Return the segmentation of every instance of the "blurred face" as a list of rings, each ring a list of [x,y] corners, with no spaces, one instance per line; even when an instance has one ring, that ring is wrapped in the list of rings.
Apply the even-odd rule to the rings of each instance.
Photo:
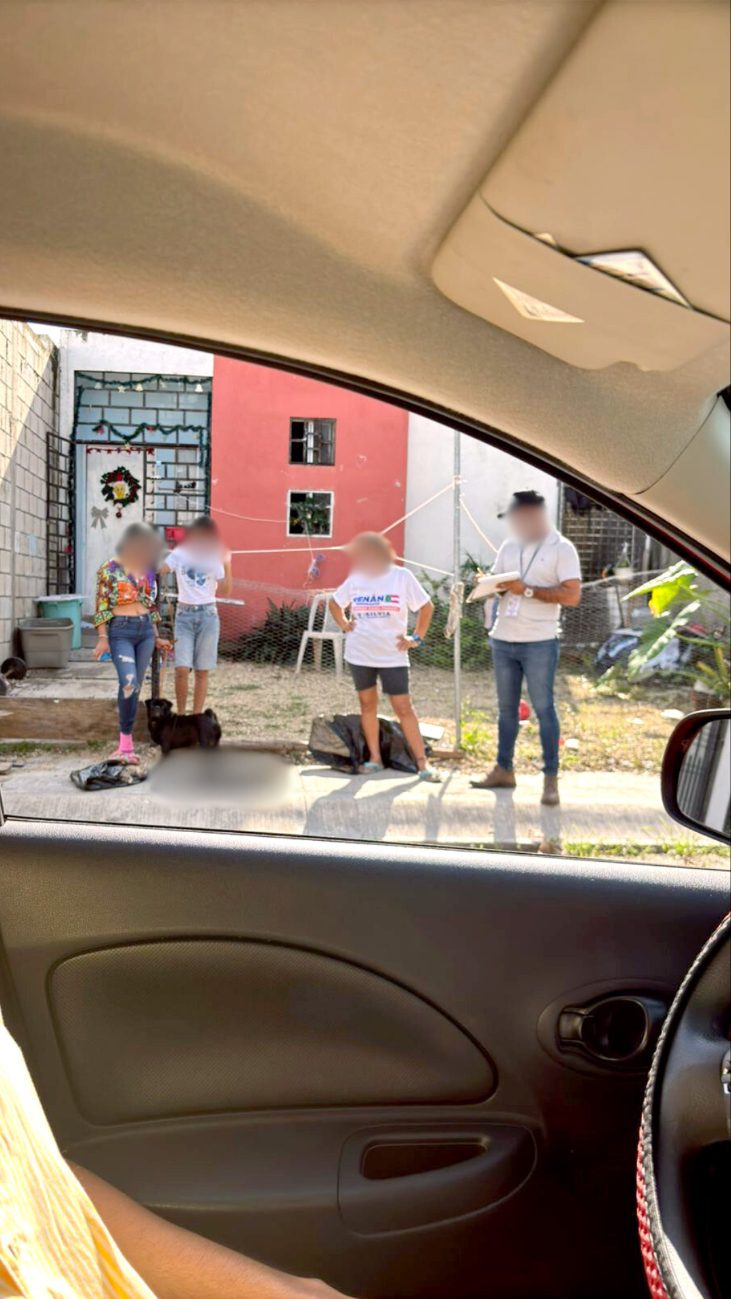
[[[351,545],[350,549],[351,567],[353,571],[371,576],[377,576],[387,571],[391,566],[391,559],[389,554],[378,546],[356,540]]]
[[[523,543],[537,542],[542,540],[548,535],[550,528],[547,512],[544,506],[524,506],[510,513],[510,528],[517,540]]]
[[[184,542],[186,552],[202,561],[216,561],[220,556],[222,548],[220,539],[217,533],[207,529],[199,529],[193,528],[187,533]]]
[[[161,558],[161,544],[155,533],[148,536],[134,537],[127,542],[120,554],[120,561],[128,572],[139,574],[151,571],[156,571],[159,566]]]

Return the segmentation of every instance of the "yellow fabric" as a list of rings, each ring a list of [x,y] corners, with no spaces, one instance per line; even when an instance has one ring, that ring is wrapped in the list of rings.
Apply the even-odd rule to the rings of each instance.
[[[92,1203],[62,1157],[46,1119],[20,1050],[4,1027],[0,1015],[0,1297],[18,1299],[155,1299],[150,1290],[120,1255]]]

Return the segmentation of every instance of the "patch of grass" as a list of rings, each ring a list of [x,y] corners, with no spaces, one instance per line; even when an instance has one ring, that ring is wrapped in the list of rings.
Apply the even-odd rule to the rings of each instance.
[[[570,855],[586,857],[592,852],[607,856],[637,857],[650,850],[656,855],[676,856],[681,858],[688,857],[715,855],[720,851],[716,845],[696,844],[683,841],[648,844],[643,845],[621,842],[589,841],[569,841],[564,844],[564,850]]]
[[[30,740],[20,740],[12,742],[0,740],[0,758],[18,758],[45,753],[61,755],[77,752],[79,747],[74,744],[53,744]]]
[[[666,708],[690,709],[688,690],[637,683],[620,694],[595,690],[595,677],[576,661],[560,666],[555,688],[562,733],[561,763],[566,772],[659,773],[664,749],[675,722],[661,716]],[[273,736],[307,741],[310,719],[319,713],[356,712],[357,700],[348,674],[338,680],[331,666],[320,672],[308,667],[296,677],[291,667],[251,662],[223,663],[212,678],[209,703],[218,713],[226,736],[244,735],[251,739]],[[490,666],[463,675],[463,742],[466,768],[493,760],[497,745],[497,706],[494,676]],[[428,665],[414,653],[412,660],[412,696],[420,720],[445,727],[444,748],[454,744],[454,680],[452,671]],[[542,765],[538,728],[534,714],[521,727],[516,749],[516,765],[519,772],[538,772]],[[391,714],[387,698],[379,706],[385,715]]]
[[[495,745],[495,722],[485,712],[464,708],[462,715],[462,749],[471,757],[482,759],[486,758]]]
[[[649,863],[674,865],[673,864],[728,870],[731,865],[731,853],[716,844],[707,844],[682,841],[670,841],[648,844],[643,844],[596,841],[567,841],[563,846],[563,852],[568,856],[580,858],[609,859],[613,858],[625,861],[636,859]]]

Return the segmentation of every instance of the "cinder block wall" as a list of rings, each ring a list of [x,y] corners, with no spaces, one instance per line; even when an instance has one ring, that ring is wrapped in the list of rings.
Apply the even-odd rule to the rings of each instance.
[[[13,631],[19,619],[36,615],[36,596],[47,594],[47,432],[58,430],[57,349],[49,339],[39,336],[25,323],[0,320],[0,662],[11,652]]]

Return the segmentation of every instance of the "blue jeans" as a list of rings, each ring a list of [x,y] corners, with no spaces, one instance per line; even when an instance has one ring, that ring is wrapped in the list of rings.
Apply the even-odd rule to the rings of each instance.
[[[152,658],[155,642],[155,632],[149,613],[141,616],[115,616],[109,624],[109,640],[110,650],[119,681],[118,703],[119,725],[122,735],[132,735],[139,701],[139,694]]]
[[[522,683],[525,678],[532,705],[538,721],[544,763],[543,770],[546,775],[558,774],[560,725],[554,702],[554,686],[559,657],[559,643],[557,639],[532,642],[511,642],[492,638],[491,643],[499,708],[498,765],[507,770],[512,770],[514,749],[519,730],[519,711]]]

